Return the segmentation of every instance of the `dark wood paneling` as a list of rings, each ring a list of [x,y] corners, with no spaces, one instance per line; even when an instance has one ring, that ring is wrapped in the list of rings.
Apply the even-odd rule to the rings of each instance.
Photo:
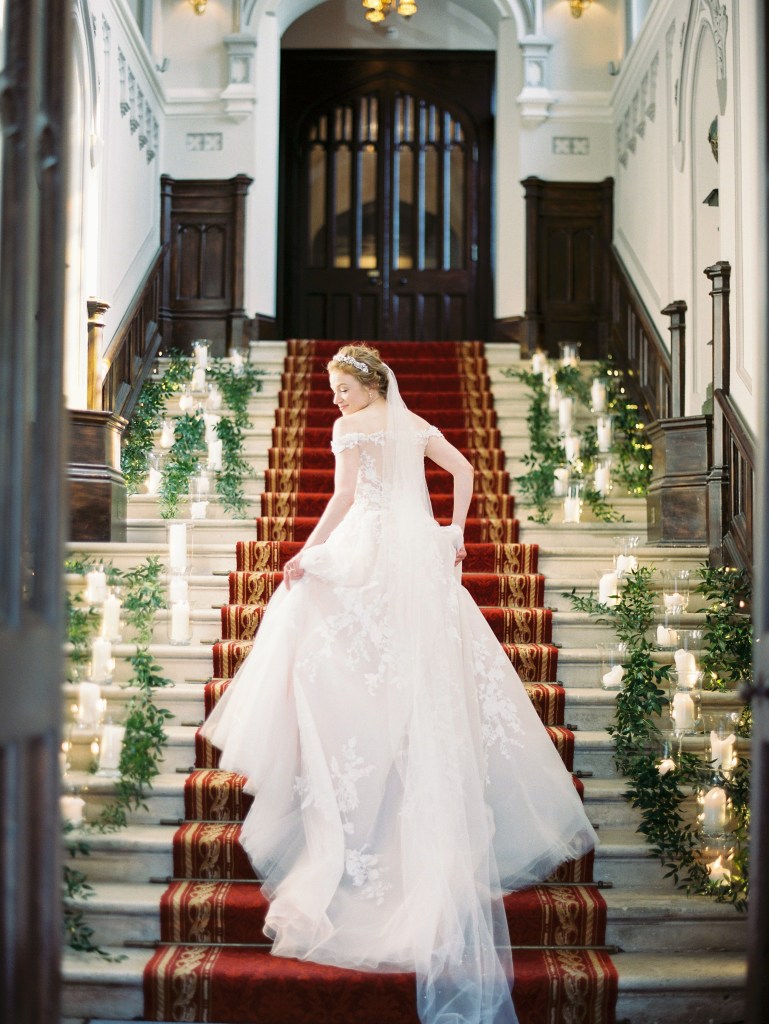
[[[612,235],[613,179],[597,183],[549,182],[532,176],[523,181],[526,204],[526,292],[525,341],[529,352],[538,346],[557,356],[559,341],[578,341],[582,343],[582,355],[588,359],[606,356],[609,346],[610,290],[610,250]]]
[[[0,659],[4,675],[0,691],[0,878],[3,913],[0,925],[0,1020],[27,1024],[49,1024],[60,1019],[61,869],[61,828],[58,810],[63,623],[62,606],[64,414],[62,395],[66,205],[65,143],[68,138],[72,0],[41,0],[37,3],[6,3],[1,55],[3,132],[0,209],[0,565]]]
[[[160,326],[164,346],[189,351],[193,339],[204,337],[211,341],[213,354],[224,355],[229,347],[239,347],[247,333],[243,330],[247,319],[244,308],[245,224],[246,198],[252,179],[243,174],[227,180],[178,180],[165,175],[161,179],[161,239],[164,249]]]
[[[120,468],[121,437],[127,424],[126,420],[107,411],[87,410],[69,410],[70,427],[69,432],[70,449],[67,473],[70,513],[69,539],[73,541],[126,541],[127,496],[125,484]]]
[[[690,416],[654,421],[647,430],[652,449],[653,477],[649,487],[647,502],[647,536],[650,543],[662,546],[701,546],[707,544],[708,530],[707,480],[710,463],[710,417]]]

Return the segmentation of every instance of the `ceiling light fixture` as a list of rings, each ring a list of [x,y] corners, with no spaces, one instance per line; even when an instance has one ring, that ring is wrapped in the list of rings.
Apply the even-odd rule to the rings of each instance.
[[[362,0],[362,5],[366,11],[365,17],[370,23],[375,24],[381,23],[393,10],[406,19],[412,17],[418,10],[415,0]]]
[[[189,0],[190,4],[197,15],[201,15],[205,13],[207,4],[207,0]]]
[[[572,16],[576,18],[580,18],[582,14],[591,4],[592,0],[569,0]]]

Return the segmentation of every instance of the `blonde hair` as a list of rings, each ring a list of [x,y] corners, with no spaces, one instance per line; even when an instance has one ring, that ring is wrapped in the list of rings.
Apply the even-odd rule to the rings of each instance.
[[[388,382],[387,368],[376,349],[370,346],[362,344],[350,344],[342,347],[330,361],[327,365],[327,372],[337,371],[345,373],[354,377],[365,387],[378,390],[383,396],[387,396]]]

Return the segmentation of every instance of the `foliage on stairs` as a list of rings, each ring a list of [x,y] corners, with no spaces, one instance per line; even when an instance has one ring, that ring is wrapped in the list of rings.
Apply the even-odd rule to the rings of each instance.
[[[568,462],[562,433],[557,430],[557,411],[553,401],[554,396],[573,399],[575,405],[588,409],[592,405],[590,388],[579,366],[565,365],[543,372],[523,371],[511,368],[503,371],[507,377],[522,381],[531,392],[526,420],[529,437],[529,451],[522,457],[527,472],[516,478],[517,487],[532,503],[535,512],[529,517],[535,522],[546,524],[552,517],[552,499],[555,492],[555,475],[559,467],[569,466],[569,480],[582,483],[581,496],[597,520],[605,522],[621,521],[623,517],[592,482],[597,461],[611,456],[613,480],[635,496],[644,496],[647,492],[652,467],[649,462],[650,445],[646,439],[637,404],[631,401],[623,382],[623,372],[608,361],[598,363],[595,371],[596,379],[605,383],[606,393],[605,413],[613,419],[613,436],[610,450],[600,454],[596,428],[591,424],[580,431],[575,424],[568,431],[579,439],[579,457]]]
[[[750,760],[741,752],[735,765],[727,768],[708,757],[705,736],[698,736],[700,750],[686,749],[669,716],[669,664],[659,660],[660,647],[651,639],[656,618],[652,566],[634,568],[628,575],[616,601],[603,605],[591,595],[566,594],[576,609],[590,614],[597,622],[610,623],[626,649],[622,688],[617,695],[615,721],[609,729],[615,744],[614,759],[618,770],[629,780],[626,796],[641,812],[642,822],[639,828],[675,883],[688,891],[712,896],[719,902],[732,902],[738,910],[746,910],[748,894],[748,847]],[[744,570],[704,565],[698,571],[699,583],[695,591],[707,600],[700,656],[706,691],[729,692],[752,677],[752,627],[748,611],[750,604],[750,578]],[[721,846],[728,852],[728,870],[712,872],[707,851],[714,848],[702,827],[701,800],[706,792],[723,789],[732,820]],[[736,736],[748,737],[750,732],[750,713],[748,708],[733,716]]]
[[[145,1019],[235,1022],[259,1020],[261,1024],[311,1024],[332,1019],[340,1024],[416,1024],[415,987],[412,975],[350,971],[270,956],[261,928],[266,906],[252,868],[238,845],[239,823],[251,803],[242,778],[218,769],[218,752],[197,735],[196,766],[185,783],[185,821],[174,838],[174,879],[161,900],[161,943],[144,970]],[[468,557],[463,577],[508,656],[517,667],[549,735],[567,766],[572,764],[575,734],[563,724],[565,689],[555,681],[558,653],[552,642],[552,612],[544,606],[537,545],[519,544],[513,497],[502,491],[504,462],[482,346],[475,343],[382,343],[378,347],[395,371],[408,404],[445,431],[475,465],[479,488],[465,534]],[[227,603],[222,609],[220,638],[213,648],[213,677],[205,688],[205,708],[208,715],[249,651],[270,597],[282,579],[281,567],[310,533],[330,494],[334,461],[329,445],[334,411],[328,399],[325,363],[337,348],[330,342],[290,342],[260,511],[253,540],[238,542]],[[605,947],[606,904],[593,877],[593,854],[563,865],[548,883],[506,897],[515,969],[515,998],[522,1024],[577,1020],[584,1024],[612,1024],[618,975]],[[452,512],[446,474],[431,479],[434,511],[445,523]]]
[[[244,457],[244,432],[250,425],[247,402],[261,390],[262,371],[251,363],[226,359],[211,359],[206,368],[207,381],[214,385],[229,415],[218,415],[211,429],[222,445],[221,468],[213,470],[216,491],[225,512],[242,519],[248,510],[243,484],[252,474],[250,465]],[[145,382],[123,442],[121,465],[129,494],[137,493],[147,479],[149,460],[170,399],[178,399],[193,379],[193,360],[173,351],[164,372]],[[160,493],[160,508],[163,519],[178,516],[181,499],[187,494],[191,479],[207,461],[206,422],[208,400],[201,394],[189,394],[191,408],[178,418],[173,428],[173,440],[165,455],[155,458],[161,476]]]
[[[172,713],[156,704],[156,691],[171,685],[150,650],[154,622],[157,612],[166,606],[164,586],[161,576],[164,570],[158,559],[150,558],[132,569],[121,570],[110,565],[101,567],[83,558],[72,558],[65,563],[65,572],[83,578],[94,569],[102,567],[111,586],[120,588],[124,624],[132,634],[133,652],[126,657],[132,671],[126,685],[132,692],[121,715],[125,729],[114,798],[103,807],[97,820],[74,833],[71,824],[64,823],[65,843],[70,856],[84,858],[90,855],[89,832],[105,832],[127,827],[130,811],[145,807],[146,792],[157,775],[167,738],[164,726]],[[90,659],[90,646],[101,625],[99,609],[87,601],[84,588],[66,594],[71,681],[76,681]],[[92,894],[85,872],[64,863],[64,923],[66,940],[73,949],[98,953],[106,959],[114,959],[92,942],[93,931],[85,922],[81,903]],[[70,749],[71,725],[64,741],[65,759]],[[96,771],[97,764],[94,760],[90,771]]]

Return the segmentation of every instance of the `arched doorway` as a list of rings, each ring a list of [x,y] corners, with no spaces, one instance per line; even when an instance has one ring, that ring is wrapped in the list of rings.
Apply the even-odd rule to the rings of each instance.
[[[491,191],[493,54],[410,52],[409,57],[344,51],[283,51],[281,119],[282,316],[284,336],[346,339],[455,339],[487,337],[491,323]]]

